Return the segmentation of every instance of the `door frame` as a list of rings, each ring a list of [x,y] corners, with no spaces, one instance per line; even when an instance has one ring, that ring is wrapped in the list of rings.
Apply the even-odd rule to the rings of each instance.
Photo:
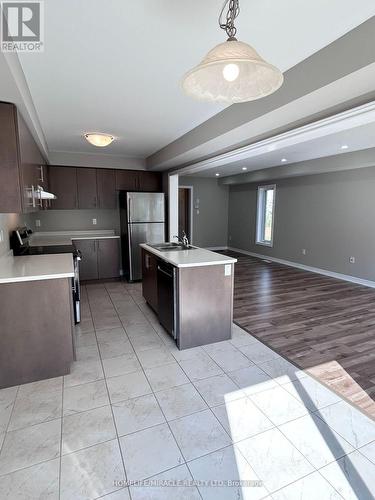
[[[179,185],[178,188],[191,190],[190,191],[189,201],[190,207],[189,228],[190,238],[189,243],[192,244],[193,242],[193,226],[194,206],[194,201],[193,203],[194,197],[194,193],[193,186],[183,185]]]

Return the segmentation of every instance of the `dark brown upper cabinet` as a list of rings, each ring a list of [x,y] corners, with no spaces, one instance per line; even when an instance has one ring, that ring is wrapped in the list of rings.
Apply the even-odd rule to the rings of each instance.
[[[92,168],[77,168],[77,181],[78,203],[78,208],[83,209],[90,209],[98,207],[97,180],[96,169]]]
[[[133,191],[138,191],[138,180],[139,176],[137,171],[125,170],[116,170],[116,190]]]
[[[74,209],[78,208],[77,170],[75,167],[55,166],[51,166],[49,170],[49,178],[50,190],[58,199],[52,200],[51,209]]]
[[[139,171],[123,170],[116,170],[116,189],[119,190],[131,191],[158,192],[162,191],[162,178],[160,173],[156,172]]]
[[[26,213],[36,211],[41,207],[41,201],[37,196],[38,185],[42,185],[40,178],[40,167],[45,165],[45,161],[27,126],[14,105],[10,103],[0,103],[0,213]]]
[[[162,174],[157,172],[139,171],[139,190],[143,191],[156,192],[162,192]]]
[[[115,171],[110,169],[96,169],[97,179],[98,203],[99,208],[110,209],[115,209],[117,206],[117,197],[116,186]]]

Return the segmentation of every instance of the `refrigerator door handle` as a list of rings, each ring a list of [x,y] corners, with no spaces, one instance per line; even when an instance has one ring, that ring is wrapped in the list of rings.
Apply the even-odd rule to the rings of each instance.
[[[131,198],[128,194],[128,222],[130,223],[132,222],[131,211]]]
[[[129,255],[129,278],[132,282],[133,278],[133,271],[132,252],[132,227],[130,223],[128,226],[129,238],[128,236]]]

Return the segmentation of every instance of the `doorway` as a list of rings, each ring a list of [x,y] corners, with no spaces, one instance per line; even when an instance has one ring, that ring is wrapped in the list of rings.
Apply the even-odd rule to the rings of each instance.
[[[193,186],[179,186],[178,207],[178,235],[182,237],[182,232],[185,231],[190,243],[192,243],[193,233]]]

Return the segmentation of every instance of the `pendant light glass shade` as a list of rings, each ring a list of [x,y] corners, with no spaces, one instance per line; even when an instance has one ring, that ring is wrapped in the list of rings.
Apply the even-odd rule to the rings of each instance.
[[[182,87],[187,94],[199,100],[230,103],[237,103],[255,100],[266,96],[276,91],[283,84],[283,76],[281,71],[261,58],[254,48],[247,44],[233,39],[220,44],[213,48],[206,56],[201,63],[186,74],[182,81]]]

